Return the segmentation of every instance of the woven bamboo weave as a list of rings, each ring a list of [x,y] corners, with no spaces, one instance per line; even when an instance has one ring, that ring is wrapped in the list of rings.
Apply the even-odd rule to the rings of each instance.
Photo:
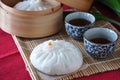
[[[119,54],[120,50],[120,39],[119,37],[118,42],[114,53],[106,58],[104,59],[96,59],[92,57],[86,52],[84,48],[82,40],[81,42],[80,42],[73,39],[67,35],[65,30],[63,27],[63,30],[59,33],[55,35],[48,37],[44,38],[30,39],[21,38],[16,36],[13,36],[13,38],[17,46],[24,61],[26,65],[27,70],[29,71],[30,75],[33,80],[48,80],[46,79],[53,80],[70,80],[76,78],[85,76],[89,76],[93,74],[99,73],[107,71],[115,70],[120,68],[120,52]],[[36,46],[41,43],[45,41],[50,40],[50,39],[54,40],[59,39],[65,40],[70,42],[74,44],[74,45],[80,49],[83,55],[84,60],[83,60],[84,62],[82,63],[84,63],[81,69],[76,72],[70,73],[72,74],[68,74],[61,76],[50,76],[42,73],[38,71],[34,68],[30,62],[29,58],[30,54],[34,48]],[[100,21],[96,22],[96,27],[105,27],[110,28],[116,31],[120,37],[120,35],[119,30],[118,32],[116,28],[114,28],[114,27],[111,23],[104,21]]]

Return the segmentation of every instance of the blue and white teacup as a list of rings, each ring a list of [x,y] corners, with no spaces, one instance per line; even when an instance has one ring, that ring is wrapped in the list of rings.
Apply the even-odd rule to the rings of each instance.
[[[71,37],[76,40],[83,40],[83,36],[84,32],[88,30],[89,29],[94,27],[95,17],[91,14],[87,12],[72,12],[74,13],[69,13],[65,18],[65,26],[67,34]],[[74,20],[75,19],[84,19],[90,22],[90,24],[82,26],[77,26],[69,23],[69,21]],[[82,21],[81,22],[82,24]]]
[[[86,51],[92,56],[98,58],[103,58],[107,57],[107,56],[112,54],[113,53],[118,39],[118,35],[117,34],[114,30],[106,28],[94,28],[87,30],[84,34],[84,46]]]

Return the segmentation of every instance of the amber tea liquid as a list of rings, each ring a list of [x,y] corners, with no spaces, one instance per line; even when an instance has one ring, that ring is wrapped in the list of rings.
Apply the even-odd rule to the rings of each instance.
[[[78,19],[74,19],[69,21],[70,24],[77,26],[82,26],[89,25],[91,22],[87,20],[79,18]]]
[[[98,44],[106,44],[111,43],[111,41],[107,39],[101,38],[93,38],[95,39],[91,39],[90,41]]]

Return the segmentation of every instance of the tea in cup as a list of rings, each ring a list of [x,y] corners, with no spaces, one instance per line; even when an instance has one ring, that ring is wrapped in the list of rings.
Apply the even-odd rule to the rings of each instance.
[[[69,13],[65,18],[65,26],[67,34],[71,37],[76,40],[83,40],[83,36],[84,32],[88,30],[89,29],[94,27],[95,18],[92,14],[85,12],[72,12],[74,13]]]
[[[84,34],[84,46],[87,53],[94,57],[99,58],[104,58],[112,54],[113,53],[118,39],[118,35],[117,34],[114,30],[106,28],[94,28],[87,30]]]

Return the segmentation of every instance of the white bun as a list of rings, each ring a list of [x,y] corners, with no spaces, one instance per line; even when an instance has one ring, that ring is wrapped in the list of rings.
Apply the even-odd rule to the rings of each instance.
[[[40,71],[47,74],[52,75],[58,75],[67,74],[73,72],[77,70],[81,67],[83,62],[83,58],[81,53],[80,50],[71,43],[63,40],[48,40],[50,41],[46,41],[42,43],[36,47],[35,47],[30,56],[30,60],[33,66]]]
[[[42,1],[40,0],[26,0],[28,1],[23,1],[16,4],[14,7],[15,8],[19,10],[32,11],[37,11],[46,9],[46,7],[44,6]]]

